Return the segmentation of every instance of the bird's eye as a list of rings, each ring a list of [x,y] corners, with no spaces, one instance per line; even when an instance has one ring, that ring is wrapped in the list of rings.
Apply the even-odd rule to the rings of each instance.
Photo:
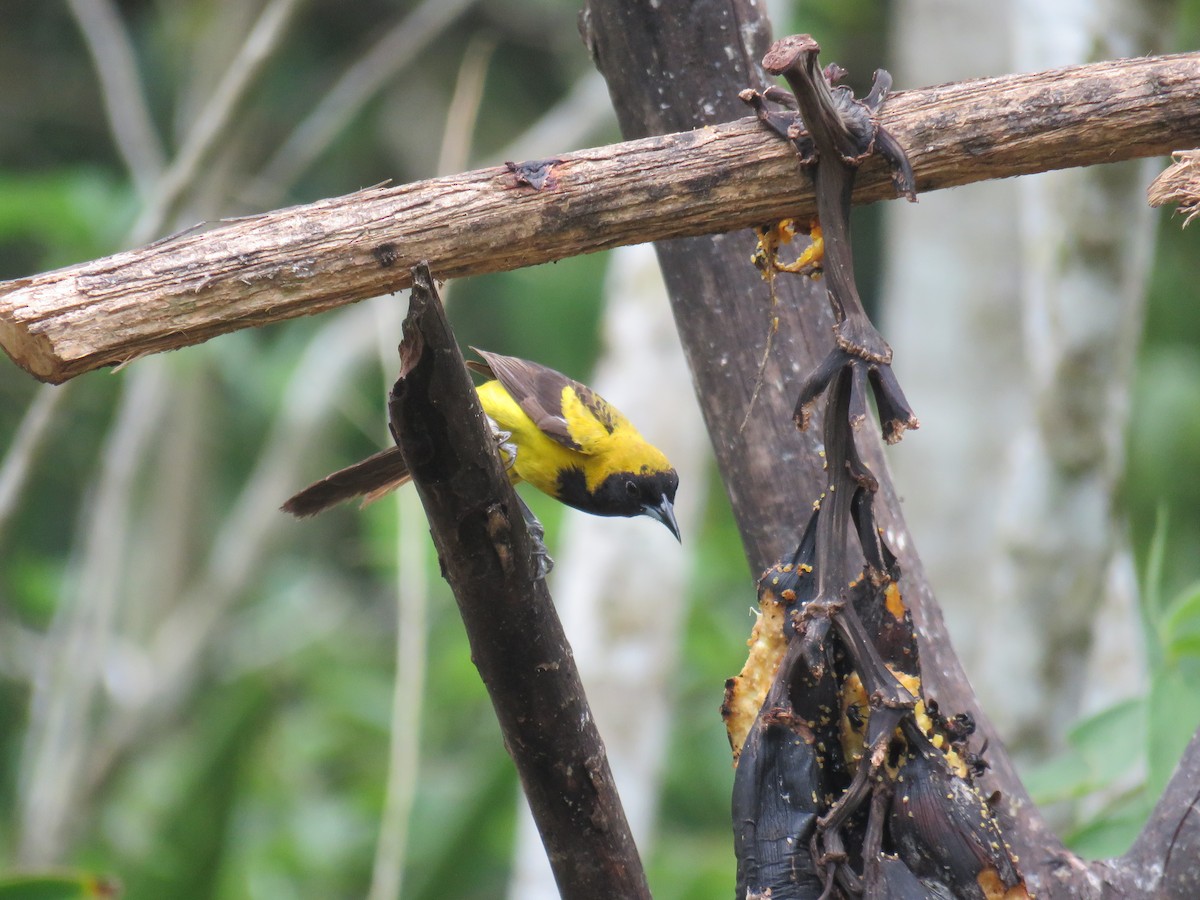
[[[633,481],[627,481],[625,485],[626,491],[629,496],[634,497],[638,496],[640,492],[637,483]]]

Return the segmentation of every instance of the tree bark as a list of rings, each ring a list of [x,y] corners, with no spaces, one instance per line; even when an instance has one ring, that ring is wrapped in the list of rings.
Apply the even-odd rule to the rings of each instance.
[[[889,460],[910,528],[923,538],[920,554],[979,697],[1000,729],[1011,738],[1015,709],[1031,700],[1022,690],[1025,659],[1020,638],[1002,642],[1015,672],[1009,679],[979,679],[980,644],[995,643],[995,632],[979,626],[983,576],[995,554],[995,513],[1001,498],[996,478],[1013,425],[1028,414],[1025,368],[1018,324],[1019,269],[1012,254],[1019,240],[1014,181],[992,181],[920,198],[916,208],[891,203],[884,209],[885,251],[879,327],[895,351],[897,372],[922,421],[922,429],[889,452]],[[1009,5],[1003,4],[945,4],[939,0],[902,0],[897,5],[891,37],[892,74],[900,84],[951,80],[973,72],[1003,72],[1011,66]]]
[[[790,216],[809,217],[815,208],[808,180],[799,178],[790,148],[746,117],[736,92],[752,83],[737,83],[733,60],[723,71],[696,56],[679,80],[712,86],[696,95],[698,116],[683,115],[668,102],[666,131],[709,127],[507,167],[499,167],[392,188],[377,187],[343,197],[221,224],[208,232],[184,234],[108,258],[0,285],[0,345],[20,365],[42,380],[60,382],[102,366],[124,363],[150,353],[196,344],[223,333],[324,310],[408,286],[408,268],[425,258],[442,279],[527,266],[625,244],[730,231]],[[1122,60],[1035,74],[1006,76],[895,94],[884,109],[882,122],[909,151],[921,191],[987,179],[1164,153],[1200,142],[1200,52],[1172,57]],[[720,12],[715,4],[662,25],[673,37],[686,34],[694,47],[738,40],[743,28],[752,33],[755,19]],[[894,195],[886,167],[876,160],[867,162],[857,181],[856,202],[866,203]],[[694,22],[721,16],[724,30],[710,40]],[[714,73],[724,79],[718,88],[707,81]],[[640,110],[648,115],[665,94]]]
[[[649,897],[648,886],[568,644],[547,589],[532,560],[533,543],[516,496],[504,470],[470,378],[433,287],[428,268],[414,268],[413,298],[400,350],[401,370],[388,402],[392,431],[426,512],[442,569],[461,611],[474,662],[488,690],[562,895],[569,898]]]

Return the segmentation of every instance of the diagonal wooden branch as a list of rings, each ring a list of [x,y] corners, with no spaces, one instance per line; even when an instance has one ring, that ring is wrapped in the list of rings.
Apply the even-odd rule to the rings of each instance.
[[[1116,860],[1097,861],[1091,866],[1113,897],[1146,895],[1149,890],[1157,890],[1155,896],[1177,900],[1195,897],[1200,886],[1197,882],[1196,849],[1200,844],[1200,729],[1192,737],[1173,775],[1145,826],[1128,852]]]
[[[797,177],[792,152],[748,117],[728,124],[573,153],[538,163],[493,168],[396,187],[378,187],[302,206],[224,223],[207,232],[186,234],[96,261],[0,284],[0,346],[38,379],[59,383],[94,369],[197,343],[231,331],[317,312],[409,285],[408,268],[424,257],[445,279],[517,268],[627,244],[728,231],[816,211],[811,186]],[[919,189],[925,191],[989,179],[1159,154],[1200,142],[1200,52],[1099,63],[1039,73],[984,79],[899,93],[890,98],[880,120],[909,151]],[[871,160],[860,173],[853,200],[864,203],[895,196],[885,165]]]
[[[649,898],[647,883],[569,645],[543,579],[536,576],[532,556],[533,542],[495,447],[495,443],[425,263],[412,269],[413,295],[400,347],[401,371],[388,399],[390,426],[426,513],[443,572],[455,596],[471,647],[471,656],[489,692],[509,752],[515,764],[562,896],[576,898]]]

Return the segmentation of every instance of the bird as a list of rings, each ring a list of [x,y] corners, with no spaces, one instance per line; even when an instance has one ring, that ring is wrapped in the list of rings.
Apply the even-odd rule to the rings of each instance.
[[[640,434],[624,415],[588,387],[542,364],[472,348],[485,362],[467,362],[469,367],[487,379],[475,389],[497,439],[498,449],[513,484],[525,482],[570,507],[598,516],[649,517],[662,523],[678,540],[682,540],[673,508],[679,477],[665,455]],[[391,447],[330,475],[295,494],[281,508],[297,517],[309,517],[341,502],[361,495],[367,503],[405,484],[412,477],[397,447]]]

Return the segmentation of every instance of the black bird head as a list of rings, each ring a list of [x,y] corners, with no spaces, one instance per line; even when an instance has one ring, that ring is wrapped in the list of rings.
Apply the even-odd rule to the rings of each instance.
[[[662,522],[677,539],[681,538],[673,507],[678,484],[678,475],[672,467],[664,470],[635,473],[616,472],[609,475],[592,491],[587,491],[583,472],[571,470],[560,476],[559,500],[593,515],[630,517],[644,515]]]

